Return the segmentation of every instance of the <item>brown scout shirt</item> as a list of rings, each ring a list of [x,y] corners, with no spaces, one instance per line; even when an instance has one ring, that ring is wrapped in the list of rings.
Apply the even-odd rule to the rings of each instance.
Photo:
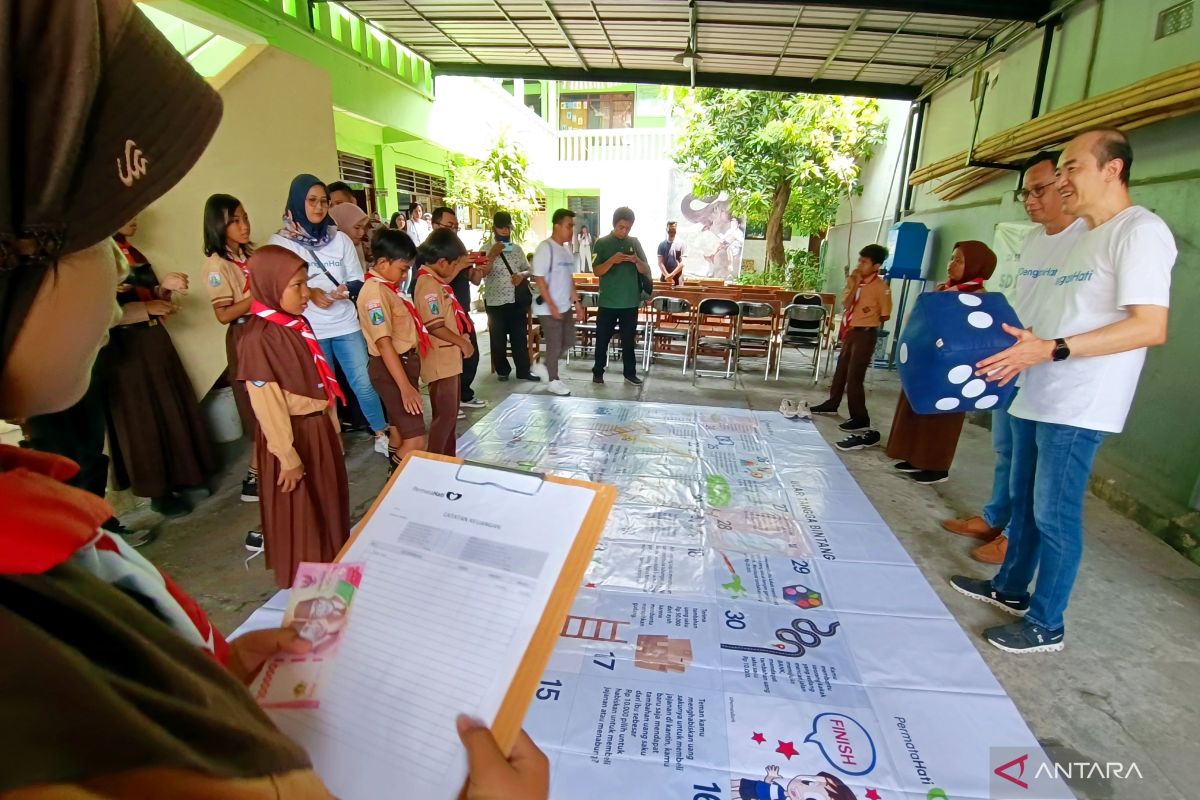
[[[892,303],[889,285],[883,278],[877,276],[874,280],[863,285],[850,323],[853,328],[876,328],[882,326],[884,317],[890,317],[892,310]],[[859,284],[858,280],[853,273],[846,285],[842,298],[843,313],[849,313]]]
[[[282,469],[286,470],[301,466],[302,462],[295,449],[291,420],[291,416],[303,416],[327,409],[334,430],[341,433],[335,410],[324,397],[319,399],[291,393],[281,389],[278,383],[246,380],[245,386],[260,429],[264,436],[269,451],[278,458]]]
[[[441,322],[452,332],[458,333],[457,322],[450,299],[453,295],[431,276],[422,273],[417,279],[414,290],[414,305],[432,335]],[[453,377],[462,373],[462,352],[457,346],[444,341],[436,336],[431,336],[433,348],[421,362],[421,378],[424,383],[430,384],[437,380]]]
[[[377,345],[378,339],[390,336],[392,345],[397,354],[402,355],[418,347],[418,336],[416,326],[402,300],[389,288],[373,278],[370,271],[357,299],[358,314],[360,326],[366,340],[369,354],[376,357],[380,355]]]
[[[235,264],[217,254],[213,254],[207,258],[204,266],[206,286],[213,306],[220,309],[243,301],[248,295],[246,288],[246,279],[240,268]]]

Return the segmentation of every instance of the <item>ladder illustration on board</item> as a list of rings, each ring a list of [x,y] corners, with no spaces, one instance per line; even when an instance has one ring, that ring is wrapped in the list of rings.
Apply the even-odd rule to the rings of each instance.
[[[619,633],[619,626],[629,622],[583,616],[569,615],[564,622],[560,637],[607,642],[626,643],[626,640],[617,638]]]

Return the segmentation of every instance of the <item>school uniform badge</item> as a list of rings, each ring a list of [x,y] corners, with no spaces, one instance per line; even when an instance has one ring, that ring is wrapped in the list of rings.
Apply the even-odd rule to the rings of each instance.
[[[439,298],[437,294],[432,293],[425,295],[424,299],[431,314],[435,315],[435,316],[440,314]]]
[[[219,272],[210,272],[208,275],[208,282],[211,287],[216,288],[220,286],[222,282],[222,278]]]
[[[382,325],[385,321],[385,316],[382,308],[381,301],[368,301],[367,313],[369,319],[372,325]]]

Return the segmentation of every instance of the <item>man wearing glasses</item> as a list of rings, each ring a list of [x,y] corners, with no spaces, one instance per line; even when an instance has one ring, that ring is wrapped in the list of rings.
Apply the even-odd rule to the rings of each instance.
[[[470,337],[474,352],[471,357],[463,359],[463,370],[460,383],[460,408],[478,409],[486,407],[486,401],[476,397],[472,384],[477,373],[479,362],[478,341],[475,329],[471,328]],[[471,305],[471,284],[479,285],[487,271],[473,265],[462,271],[449,283],[460,305],[470,313]],[[434,209],[431,215],[431,229],[444,228],[457,233],[460,229],[455,210],[449,207],[442,206]]]
[[[1036,320],[1049,294],[1038,286],[1053,280],[1077,240],[1087,229],[1085,223],[1074,215],[1067,213],[1056,185],[1056,170],[1060,152],[1042,151],[1025,163],[1022,188],[1015,192],[1031,221],[1043,226],[1030,234],[1022,248],[1012,305],[1024,326],[1038,332],[1043,328]],[[1006,406],[992,411],[993,446],[996,454],[994,478],[991,498],[979,516],[942,521],[942,528],[956,534],[982,540],[983,544],[972,552],[973,558],[984,563],[1003,564],[1008,540],[1003,532],[1009,523],[1012,508],[1009,486],[1013,443],[1010,417]]]

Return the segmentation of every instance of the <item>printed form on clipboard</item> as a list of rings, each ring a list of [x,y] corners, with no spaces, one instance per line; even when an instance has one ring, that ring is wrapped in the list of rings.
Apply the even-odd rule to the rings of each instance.
[[[304,746],[327,787],[342,800],[394,797],[446,800],[457,797],[467,776],[466,758],[454,725],[459,712],[488,722],[505,752],[513,743],[615,499],[614,488],[419,453],[406,457],[339,558],[364,564],[351,622],[346,626],[334,666],[318,708],[267,710],[280,729]]]

